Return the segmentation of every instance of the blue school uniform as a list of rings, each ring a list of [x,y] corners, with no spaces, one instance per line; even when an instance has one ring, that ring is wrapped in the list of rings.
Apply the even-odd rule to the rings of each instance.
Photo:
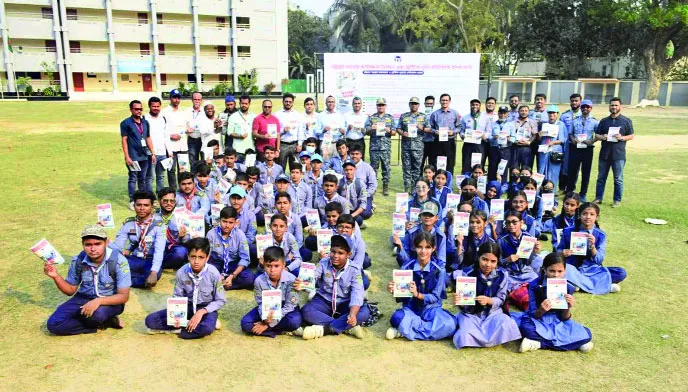
[[[219,309],[225,305],[226,301],[220,274],[214,266],[208,264],[196,275],[190,265],[188,263],[177,271],[173,297],[188,297],[188,305],[187,316],[189,320],[198,310],[205,309],[207,313],[202,317],[201,321],[193,332],[188,332],[185,328],[181,328],[179,337],[183,339],[196,339],[210,335],[215,329]],[[163,309],[146,316],[145,323],[148,328],[156,330],[172,330],[176,327],[167,325],[167,309]]]
[[[209,262],[212,265],[219,271],[224,278],[231,274],[240,266],[244,267],[241,273],[234,278],[230,290],[244,289],[248,289],[252,288],[255,277],[249,268],[250,256],[250,249],[245,235],[239,228],[235,227],[232,229],[226,239],[222,236],[221,228],[218,225],[209,231],[206,236],[210,244],[211,252]]]
[[[151,272],[156,272],[159,280],[162,272],[162,263],[167,242],[166,231],[166,227],[161,220],[156,219],[153,215],[148,222],[139,222],[137,218],[128,218],[123,224],[111,245],[113,248],[121,252],[127,251],[131,253],[126,257],[129,263],[129,268],[131,273],[132,287],[139,288],[144,287],[147,278]]]
[[[180,190],[176,194],[176,207],[184,207],[188,210],[196,214],[200,214],[205,217],[210,211],[210,202],[205,192],[201,191],[196,191],[194,195],[190,197],[186,196]]]
[[[489,207],[487,203],[476,195],[477,196],[474,196],[471,202],[474,211],[477,210],[481,210],[485,212],[488,216],[488,218],[490,214],[489,209]],[[464,202],[463,197],[462,195],[461,202],[461,203]]]
[[[400,268],[413,271],[413,280],[419,292],[423,294],[423,299],[409,298],[397,298],[396,301],[402,303],[402,307],[394,312],[390,319],[390,324],[399,331],[401,335],[409,340],[440,340],[450,336],[456,331],[456,322],[452,314],[442,308],[443,299],[447,299],[445,287],[446,273],[439,264],[437,259],[433,257],[423,269],[417,260],[411,260]]]
[[[492,298],[492,305],[481,305],[477,303],[472,306],[461,306],[457,318],[458,329],[454,335],[453,340],[455,347],[459,349],[466,347],[491,347],[522,338],[515,321],[505,314],[502,308],[507,296],[508,272],[500,269],[494,269],[489,276],[485,276],[478,270],[473,270],[467,276],[477,277],[476,286],[476,296],[486,296]]]
[[[451,193],[451,189],[447,186],[443,186],[442,188],[435,187],[433,183],[432,189],[434,193],[434,197],[439,203],[441,208],[444,209],[446,208],[447,194]]]
[[[527,208],[528,215],[534,218],[536,227],[541,228],[544,211],[543,210],[543,204],[540,196],[536,194],[534,203],[532,208]]]
[[[542,348],[563,351],[576,350],[591,340],[592,336],[590,330],[582,325],[576,322],[571,318],[564,320],[561,318],[562,310],[553,309],[547,312],[539,319],[535,318],[535,312],[547,297],[547,280],[543,273],[537,278],[529,283],[529,307],[527,312],[520,317],[519,324],[520,330],[524,338],[540,342]],[[575,289],[570,285],[568,285],[567,293],[572,295]]]
[[[305,216],[306,211],[312,208],[314,198],[312,189],[303,179],[296,185],[290,182],[289,191],[290,196],[292,199],[292,210],[298,217]]]
[[[626,276],[626,270],[620,267],[604,267],[602,264],[606,254],[606,247],[607,237],[605,232],[596,227],[591,230],[584,230],[578,226],[575,226],[564,229],[561,240],[558,245],[557,251],[562,251],[566,249],[570,249],[571,233],[576,232],[586,232],[595,236],[595,247],[597,251],[596,255],[592,257],[591,250],[588,248],[586,256],[577,256],[573,255],[566,258],[567,265],[566,272],[566,277],[569,282],[578,287],[583,291],[593,294],[606,294],[610,292],[612,283],[617,283],[623,281]]]
[[[537,272],[542,264],[542,258],[533,251],[528,259],[522,258],[514,262],[508,260],[511,255],[517,253],[522,238],[526,233],[522,232],[518,238],[514,238],[509,232],[498,240],[502,253],[502,257],[499,263],[500,268],[508,272],[508,283],[507,287],[508,291],[514,290],[522,285],[531,281],[537,277]]]
[[[281,241],[277,242],[273,234],[272,238],[272,242],[271,246],[275,246],[280,247],[284,251],[286,266],[285,270],[291,273],[295,276],[298,276],[302,260],[299,250],[299,246],[294,236],[290,232],[285,232]],[[258,269],[262,272],[263,268],[259,265]]]
[[[267,319],[268,315],[263,314],[262,305],[262,292],[265,290],[281,290],[281,311],[282,315],[281,319],[275,319],[268,324],[268,329],[258,336],[274,337],[284,332],[291,332],[301,327],[302,319],[298,304],[299,298],[298,293],[294,290],[293,285],[296,278],[292,274],[283,269],[278,285],[273,287],[272,283],[266,273],[262,273],[256,278],[254,286],[254,296],[257,306],[247,313],[241,320],[241,327],[244,332],[250,334],[253,327],[254,323]]]
[[[563,162],[552,162],[550,158],[552,153],[564,153],[564,149],[568,138],[568,132],[565,124],[559,120],[552,124],[558,125],[559,129],[557,137],[542,137],[541,140],[540,145],[545,145],[551,141],[559,141],[563,143],[551,146],[550,147],[550,151],[546,153],[538,152],[538,173],[545,175],[545,177],[554,183],[554,188],[557,189],[560,174]]]
[[[320,216],[321,224],[326,222],[326,215],[325,208],[328,203],[332,202],[336,202],[340,203],[343,209],[343,214],[349,214],[350,210],[348,200],[335,192],[329,200],[325,194],[323,194],[314,200],[314,208],[318,210]]]
[[[186,247],[182,244],[187,238],[179,238],[179,230],[176,224],[173,212],[166,216],[163,215],[160,209],[157,209],[154,214],[155,219],[159,219],[165,226],[166,244],[162,262],[162,269],[177,269],[184,265],[187,261],[187,252]],[[187,232],[187,237],[190,237]]]
[[[463,250],[463,252],[458,256],[457,263],[451,270],[456,270],[460,269],[466,271],[474,267],[478,259],[478,248],[483,244],[488,242],[493,243],[496,241],[485,231],[480,238],[476,237],[473,233],[469,231],[469,235],[464,237],[461,245]]]
[[[338,181],[338,193],[347,200],[349,210],[352,212],[360,208],[364,211],[356,217],[357,223],[362,224],[363,220],[372,217],[372,204],[368,203],[369,199],[365,185],[359,178],[354,177],[353,181],[349,181],[344,177]]]
[[[312,171],[307,171],[305,178],[306,183],[312,188],[313,202],[317,198],[323,195],[322,184],[322,180],[324,176],[324,172],[325,171],[321,170],[318,176],[314,175]]]
[[[406,264],[417,257],[413,241],[416,234],[423,230],[422,225],[416,225],[406,232],[402,240],[402,246],[398,251],[396,258],[399,266]],[[435,238],[436,249],[434,254],[440,266],[444,269],[447,261],[446,254],[447,241],[445,235],[441,229],[434,226],[430,232]]]
[[[267,165],[265,162],[257,162],[256,165],[260,172],[260,175],[258,181],[262,184],[274,184],[275,180],[279,175],[284,173],[283,169],[280,165],[273,161],[273,165],[269,167]]]
[[[301,311],[303,319],[307,324],[324,326],[326,333],[339,334],[351,328],[347,323],[350,307],[361,306],[357,315],[357,326],[366,321],[370,316],[370,311],[365,301],[361,270],[356,267],[349,261],[337,272],[331,264],[329,258],[323,258],[318,264],[315,271],[316,293],[315,297],[304,306]]]
[[[562,213],[544,224],[552,235],[551,240],[553,251],[556,251],[559,243],[561,239],[559,237],[558,230],[562,230],[566,228],[574,226],[575,222],[575,216],[569,217]]]
[[[541,231],[536,219],[527,213],[527,209],[521,213],[522,221],[522,231],[527,234],[536,238],[539,238]],[[497,237],[503,236],[506,232],[503,222],[500,224],[496,225],[496,231]],[[505,211],[505,216],[509,211]]]

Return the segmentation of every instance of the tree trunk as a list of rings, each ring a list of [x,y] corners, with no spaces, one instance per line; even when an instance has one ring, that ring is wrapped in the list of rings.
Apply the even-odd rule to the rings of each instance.
[[[643,52],[643,58],[646,74],[646,85],[644,99],[651,100],[656,100],[658,99],[660,87],[666,71],[666,66],[657,62],[655,55],[655,46],[646,48]]]

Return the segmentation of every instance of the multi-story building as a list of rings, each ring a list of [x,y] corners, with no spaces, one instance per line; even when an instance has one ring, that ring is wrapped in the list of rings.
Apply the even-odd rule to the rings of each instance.
[[[196,83],[199,90],[207,90],[220,82],[230,82],[238,90],[237,76],[253,68],[257,70],[259,87],[271,82],[280,87],[282,78],[288,78],[287,1],[281,0],[0,0],[0,26],[3,49],[0,54],[0,74],[7,91],[17,91],[14,77],[29,76],[33,89],[58,83],[62,90],[71,92],[168,91],[182,82]],[[51,68],[55,70],[52,80],[47,79]]]

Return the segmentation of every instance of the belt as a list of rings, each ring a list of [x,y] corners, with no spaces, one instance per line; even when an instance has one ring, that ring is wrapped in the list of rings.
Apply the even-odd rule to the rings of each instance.
[[[290,142],[286,142],[282,141],[281,144],[282,145],[293,145],[297,143],[297,141]]]

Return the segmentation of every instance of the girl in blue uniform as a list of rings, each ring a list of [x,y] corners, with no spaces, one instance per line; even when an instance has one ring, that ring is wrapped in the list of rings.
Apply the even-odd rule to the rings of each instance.
[[[545,225],[552,234],[552,248],[556,251],[563,229],[574,226],[577,216],[577,211],[581,203],[581,197],[576,193],[573,192],[566,195],[563,202],[562,213],[545,223]]]
[[[598,227],[597,222],[600,210],[598,205],[591,203],[584,203],[578,208],[579,219],[573,226],[563,230],[562,237],[557,249],[562,252],[568,265],[566,277],[571,283],[586,292],[598,295],[617,292],[621,290],[619,283],[626,278],[626,270],[620,267],[606,267],[602,265],[606,254],[607,234]],[[574,232],[586,233],[588,238],[588,248],[585,256],[575,256],[570,248],[571,236]]]
[[[502,184],[497,181],[489,181],[486,188],[485,199],[484,199],[487,204],[490,205],[490,201],[494,199],[500,199],[502,194]]]
[[[460,306],[460,310],[457,316],[458,329],[453,338],[454,345],[458,349],[465,347],[490,347],[503,344],[510,341],[520,339],[521,335],[515,321],[506,314],[502,309],[507,296],[507,288],[508,272],[498,268],[501,250],[498,244],[491,242],[487,242],[478,247],[478,254],[475,266],[468,276],[477,277],[475,306]],[[458,294],[454,294],[454,302],[458,302]]]
[[[545,210],[543,204],[542,208],[542,216],[540,220],[540,228],[543,233],[551,233],[551,226],[549,223],[558,211],[558,201],[555,194],[554,199],[554,205],[552,210]],[[545,179],[542,183],[539,190],[538,195],[540,197],[540,201],[542,204],[542,194],[554,194],[554,184],[550,179]]]
[[[442,300],[446,299],[445,282],[446,273],[434,255],[436,246],[434,236],[425,232],[418,232],[413,239],[417,257],[402,266],[401,270],[413,270],[413,281],[409,284],[413,298],[397,298],[397,302],[402,302],[402,307],[394,312],[390,319],[391,326],[386,333],[386,338],[391,340],[402,336],[410,340],[440,340],[450,336],[456,331],[456,322],[452,314],[442,308]],[[392,280],[388,285],[388,292],[393,293],[395,284]]]
[[[524,186],[524,191],[531,191],[535,192],[535,199],[532,207],[528,207],[526,210],[527,214],[535,218],[535,224],[537,228],[541,227],[541,223],[543,216],[543,207],[541,198],[537,191],[537,182],[531,178]]]
[[[435,174],[434,178],[434,182],[432,186],[432,190],[435,198],[439,201],[441,207],[443,210],[446,206],[447,193],[451,193],[451,189],[446,185],[449,177],[447,171],[443,170],[438,170]]]
[[[528,310],[520,319],[520,331],[524,338],[520,347],[520,352],[532,351],[542,348],[562,351],[579,350],[583,352],[589,352],[593,347],[592,338],[590,330],[582,325],[572,320],[571,309],[575,303],[573,295],[574,288],[569,284],[565,298],[568,305],[568,309],[558,310],[551,309],[552,303],[547,297],[547,279],[564,279],[567,269],[566,263],[561,253],[550,253],[545,258],[543,264],[543,270],[538,278],[529,283],[529,296],[530,300]]]
[[[445,219],[444,230],[447,240],[447,280],[451,279],[451,274],[459,268],[460,261],[459,257],[459,249],[464,237],[461,233],[454,233],[454,229],[453,225],[454,219],[454,212],[449,210]],[[468,202],[461,202],[458,207],[458,212],[471,214],[473,210],[472,204]],[[469,229],[469,235],[470,233],[470,227]]]
[[[482,210],[488,214],[489,214],[489,208],[487,203],[477,195],[477,180],[473,178],[465,178],[461,184],[461,202],[470,202],[473,206],[473,210]]]
[[[478,249],[485,243],[496,243],[487,231],[488,219],[486,214],[482,210],[477,210],[471,213],[469,220],[469,234],[465,237],[461,236],[460,246],[458,248],[458,264],[456,269],[466,272],[470,271],[475,266],[478,259]],[[455,279],[458,274],[454,274],[451,278]]]
[[[508,192],[508,198],[510,199],[514,197],[518,191],[522,191],[524,186],[531,178],[532,172],[531,168],[527,166],[523,166],[520,170],[516,169],[512,169],[511,176],[511,181],[509,185]]]

